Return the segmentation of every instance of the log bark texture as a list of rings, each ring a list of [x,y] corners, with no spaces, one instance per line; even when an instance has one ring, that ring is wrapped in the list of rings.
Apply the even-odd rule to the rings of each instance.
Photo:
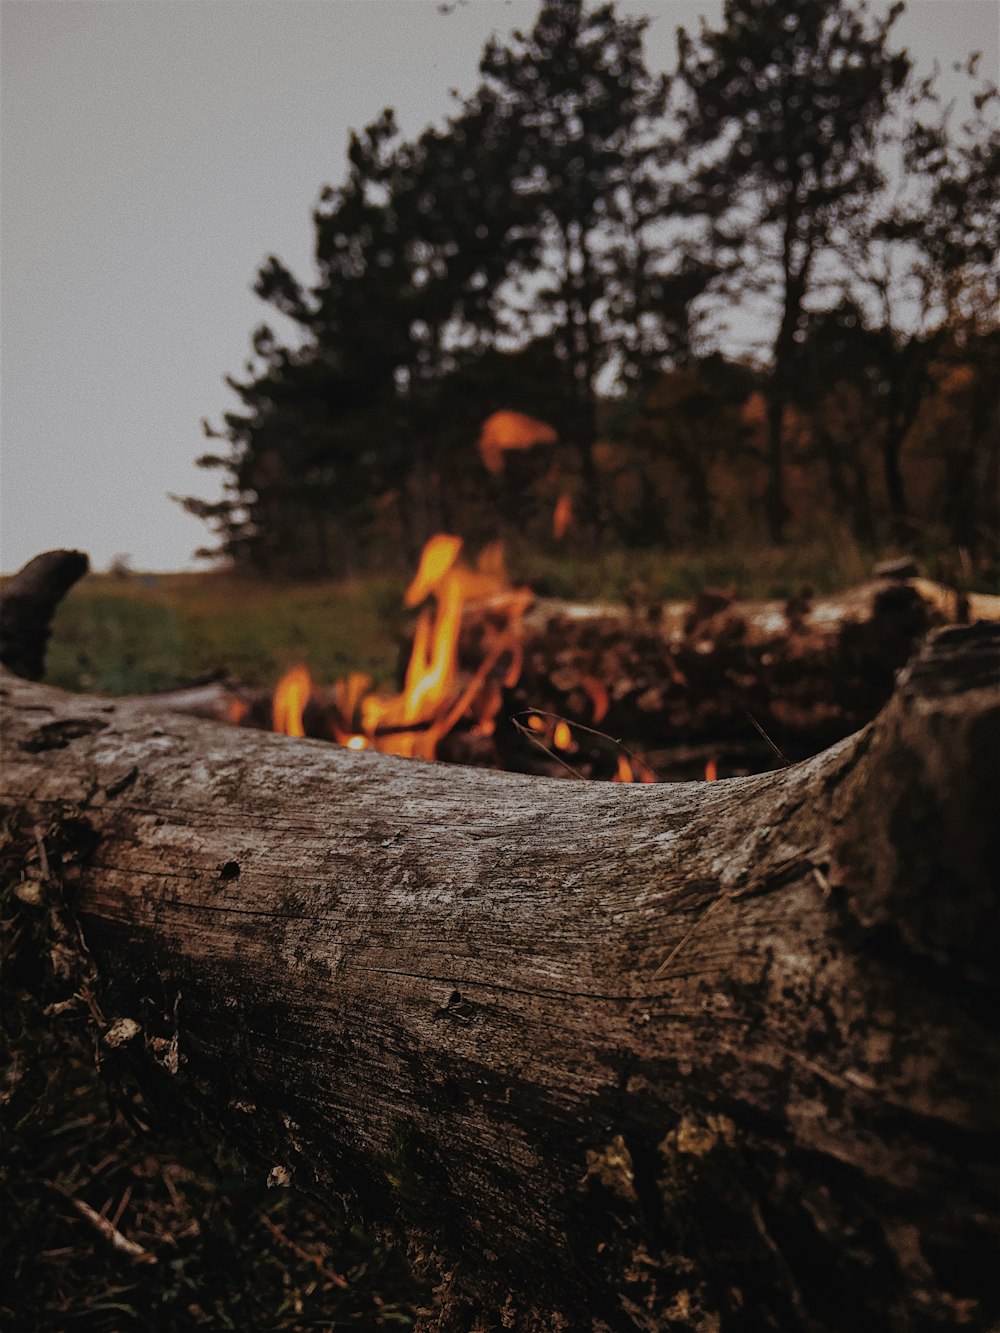
[[[66,894],[99,974],[107,1056],[127,1057],[150,1098],[175,1098],[219,1124],[273,1175],[406,1236],[415,1265],[439,1284],[428,1329],[617,1330],[912,1330],[987,1327],[1000,1311],[995,1270],[1000,1214],[996,1127],[1000,1088],[1000,1041],[995,1030],[998,831],[994,796],[1000,738],[997,627],[980,625],[943,631],[905,673],[890,704],[869,729],[788,770],[727,782],[649,786],[565,783],[400,760],[151,713],[149,703],[80,698],[4,676],[4,818],[8,845],[26,846],[27,903]]]

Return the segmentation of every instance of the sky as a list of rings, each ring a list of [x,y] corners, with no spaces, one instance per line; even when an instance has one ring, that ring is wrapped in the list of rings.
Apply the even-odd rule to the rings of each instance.
[[[273,252],[304,280],[312,279],[310,213],[323,184],[341,180],[348,134],[393,105],[405,133],[415,133],[449,112],[449,90],[472,92],[481,48],[492,33],[531,27],[537,0],[473,0],[441,6],[437,0],[0,0],[0,569],[9,573],[39,551],[62,546],[86,550],[96,569],[125,554],[137,570],[192,569],[194,549],[212,540],[207,528],[168,498],[170,493],[218,499],[221,474],[197,469],[193,460],[207,448],[199,423],[235,406],[223,376],[243,374],[252,330],[265,319],[280,330],[280,319],[250,292],[258,265]],[[1000,6],[996,0],[912,0],[895,33],[925,71],[983,51],[982,74],[1000,78]],[[722,0],[619,0],[622,13],[650,16],[645,52],[652,70],[674,66],[676,27],[720,19]]]

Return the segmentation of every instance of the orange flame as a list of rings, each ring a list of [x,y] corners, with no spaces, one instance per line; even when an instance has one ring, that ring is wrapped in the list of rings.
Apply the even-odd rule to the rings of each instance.
[[[325,716],[334,739],[355,752],[369,748],[401,756],[434,759],[439,743],[464,717],[474,733],[487,738],[494,733],[502,701],[502,688],[517,684],[524,652],[517,628],[532,599],[528,591],[511,589],[504,566],[502,544],[485,547],[474,568],[461,560],[463,540],[448,534],[437,534],[425,544],[416,573],[404,595],[405,606],[419,609],[402,691],[397,696],[374,693],[369,676],[357,671],[334,683],[326,698]],[[309,672],[299,665],[286,673],[276,687],[272,708],[274,730],[293,736],[304,736],[303,713],[313,693]],[[470,598],[490,599],[480,641],[481,660],[475,671],[463,678],[460,672],[459,647],[464,606]],[[578,748],[570,722],[530,713],[526,727],[553,750],[574,753]],[[659,779],[640,757],[618,753],[613,783],[652,783]],[[607,714],[610,702],[607,687],[595,677],[583,676],[578,685],[590,700],[595,725]],[[715,780],[717,768],[712,760],[706,767],[706,780]]]
[[[640,759],[634,756],[630,759],[623,754],[618,755],[616,772],[611,781],[617,783],[636,783],[645,784],[658,782],[658,778],[652,769]]]
[[[457,660],[457,645],[465,596],[460,579],[448,578],[437,590],[438,604],[436,609],[426,608],[422,611],[416,627],[413,648],[407,670],[403,695],[403,721],[416,722],[429,718],[450,693],[455,679]]]
[[[229,700],[227,706],[227,720],[234,725],[239,725],[246,716],[249,711],[249,706],[245,701],[234,697]]]
[[[552,525],[553,537],[557,540],[561,540],[565,535],[573,519],[573,499],[569,492],[564,491],[559,495],[554,508]]]
[[[610,700],[608,692],[602,682],[593,676],[585,675],[579,681],[580,686],[589,697],[593,706],[593,714],[592,721],[594,725],[600,723],[606,715],[610,706]]]
[[[463,545],[462,538],[439,533],[428,540],[423,549],[417,571],[404,596],[404,605],[409,608],[416,607],[437,589],[454,565]]]
[[[716,761],[713,759],[706,761],[704,781],[709,782],[717,780],[718,774]]]
[[[508,451],[529,449],[541,444],[552,444],[558,441],[558,433],[547,423],[515,411],[504,410],[493,413],[483,424],[478,444],[479,451],[484,465],[488,471],[495,475],[502,471],[504,454]]]
[[[305,735],[302,721],[304,709],[310,697],[312,688],[310,676],[306,668],[300,666],[291,669],[283,676],[276,687],[272,708],[273,730],[290,736],[301,737]]]
[[[460,559],[463,543],[459,537],[439,533],[426,543],[416,572],[403,598],[407,608],[420,607],[402,693],[392,696],[373,694],[369,678],[357,672],[333,685],[337,719],[332,723],[335,740],[351,749],[371,748],[406,757],[434,758],[438,742],[467,714],[474,719],[480,735],[491,735],[501,701],[498,673],[502,672],[505,684],[520,671],[520,651],[514,628],[530,601],[530,594],[511,591],[504,564],[502,543],[485,546],[473,568]],[[459,674],[458,651],[463,609],[468,599],[494,597],[507,594],[498,610],[500,625],[484,643],[485,655],[477,671],[463,684]]]

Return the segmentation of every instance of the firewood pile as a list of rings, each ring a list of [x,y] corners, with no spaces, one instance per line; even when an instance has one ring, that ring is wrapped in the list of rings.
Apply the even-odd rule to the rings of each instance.
[[[1000,597],[963,595],[916,576],[914,570],[890,568],[868,583],[832,598],[813,598],[807,590],[784,601],[738,600],[733,589],[705,590],[691,602],[655,603],[636,596],[625,605],[577,604],[538,598],[514,621],[506,594],[465,604],[457,647],[458,679],[482,682],[468,709],[438,739],[434,756],[443,761],[555,776],[617,781],[694,780],[758,773],[810,756],[869,722],[890,697],[895,677],[929,631],[947,624],[1000,618]],[[174,695],[177,708],[268,730],[275,724],[271,692],[218,685]],[[350,729],[334,694],[314,686],[301,711],[302,733],[319,740],[342,736]],[[408,636],[399,657],[405,665],[413,642]]]
[[[588,608],[538,602],[524,622],[524,663],[516,686],[505,693],[503,716],[513,719],[532,710],[617,737],[662,781],[756,772],[807,757],[868,723],[890,697],[895,677],[929,631],[945,624],[1000,617],[1000,598],[958,595],[926,580],[889,574],[834,598],[814,599],[807,590],[782,602],[738,601],[733,589],[706,590],[690,603],[647,603],[636,597],[629,606]],[[523,729],[497,728],[497,741],[506,767],[550,772],[544,752],[525,750]],[[606,776],[608,750],[591,733],[573,727],[573,744],[585,765]],[[479,624],[472,619],[463,646],[467,662],[476,661]]]

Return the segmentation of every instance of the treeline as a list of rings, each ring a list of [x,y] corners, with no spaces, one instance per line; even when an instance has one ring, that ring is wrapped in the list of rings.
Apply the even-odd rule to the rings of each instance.
[[[967,67],[972,111],[962,125],[891,39],[901,4],[879,19],[849,0],[727,0],[720,28],[678,34],[678,67],[667,76],[650,73],[641,49],[644,23],[578,0],[543,0],[533,31],[486,45],[477,90],[444,122],[407,141],[389,111],[350,141],[344,184],[325,188],[314,211],[316,279],[307,287],[273,255],[258,272],[254,291],[295,326],[288,339],[261,325],[244,379],[228,379],[242,406],[205,431],[221,445],[198,463],[223,471],[224,500],[182,502],[212,526],[221,551],[241,566],[273,574],[344,574],[412,557],[430,531],[448,528],[476,538],[503,528],[544,543],[560,496],[563,541],[638,546],[787,539],[832,522],[866,545],[886,538],[955,544],[979,560],[996,555],[1000,449],[996,254],[1000,229],[1000,98]],[[559,441],[500,451],[489,469],[475,446],[485,418],[514,411],[554,426]]]

